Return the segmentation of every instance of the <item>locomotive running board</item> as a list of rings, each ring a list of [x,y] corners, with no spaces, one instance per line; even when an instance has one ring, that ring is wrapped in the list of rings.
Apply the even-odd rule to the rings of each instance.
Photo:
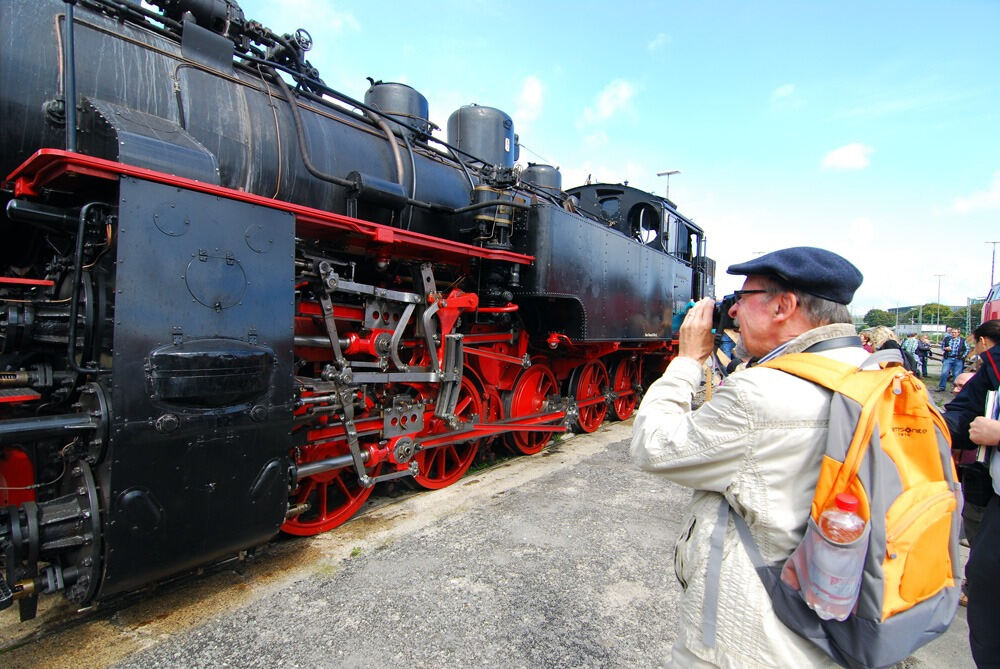
[[[69,175],[81,176],[116,181],[122,176],[127,176],[288,212],[295,216],[297,234],[308,232],[315,237],[324,237],[324,231],[345,231],[374,244],[417,250],[435,257],[460,257],[504,261],[527,266],[534,262],[534,256],[496,249],[485,248],[389,226],[284,201],[276,200],[246,192],[136,166],[59,149],[39,149],[6,177],[4,185],[13,189],[15,197],[40,195],[42,190]]]

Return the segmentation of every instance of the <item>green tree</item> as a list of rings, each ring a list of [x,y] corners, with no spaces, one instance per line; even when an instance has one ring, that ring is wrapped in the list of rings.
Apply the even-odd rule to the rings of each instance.
[[[974,303],[969,307],[961,307],[948,317],[944,321],[948,327],[956,327],[962,330],[963,332],[970,331],[979,325],[982,315],[982,303]]]
[[[896,316],[884,310],[878,309],[871,309],[866,314],[863,319],[866,324],[870,327],[881,325],[886,326],[894,326],[896,323]]]
[[[974,302],[971,306],[971,321],[974,329],[980,322],[982,317],[983,302]]]
[[[951,316],[951,309],[946,305],[935,303],[928,303],[923,305],[923,324],[945,323],[947,318]]]

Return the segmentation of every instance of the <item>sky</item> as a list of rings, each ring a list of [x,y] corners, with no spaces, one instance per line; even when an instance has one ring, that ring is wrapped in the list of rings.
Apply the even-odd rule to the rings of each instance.
[[[329,86],[361,100],[368,85],[366,78],[407,83],[428,98],[431,120],[444,129],[450,112],[473,102],[510,113],[522,145],[520,160],[558,165],[565,189],[593,179],[665,194],[668,182],[656,172],[680,170],[669,179],[669,198],[707,233],[709,255],[717,261],[717,295],[739,288],[743,278],[725,274],[725,267],[782,247],[805,245],[825,247],[851,260],[866,277],[851,307],[855,313],[933,302],[960,305],[989,291],[1000,232],[1000,0],[931,2],[923,0],[702,2],[645,0],[605,2],[442,0],[417,3],[358,0],[240,0],[245,15],[282,34],[307,28],[315,44],[307,56]]]

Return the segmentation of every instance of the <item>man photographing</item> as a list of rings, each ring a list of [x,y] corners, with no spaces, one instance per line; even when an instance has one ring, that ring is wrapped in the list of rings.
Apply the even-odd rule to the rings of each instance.
[[[636,414],[631,450],[636,465],[694,490],[689,517],[675,547],[675,572],[684,590],[680,610],[680,632],[672,652],[673,665],[686,667],[835,666],[823,652],[780,622],[728,515],[718,519],[722,496],[745,520],[765,559],[771,563],[787,558],[803,537],[827,436],[831,392],[812,382],[767,367],[752,367],[731,376],[698,411],[691,411],[691,401],[701,382],[702,365],[713,348],[712,321],[714,302],[706,297],[689,310],[680,328],[678,355],[647,392]],[[781,355],[808,351],[859,366],[869,355],[861,346],[847,308],[863,277],[855,266],[832,252],[810,246],[780,250],[728,268],[728,273],[747,277],[728,314],[738,322],[742,346],[750,356],[766,361]],[[710,545],[716,525],[724,547],[718,580],[708,578]],[[716,587],[718,604],[713,633],[706,633],[705,592]]]

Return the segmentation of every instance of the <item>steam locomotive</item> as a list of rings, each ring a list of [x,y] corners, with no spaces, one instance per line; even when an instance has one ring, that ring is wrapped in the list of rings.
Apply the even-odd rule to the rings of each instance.
[[[427,489],[447,486],[464,475],[480,449],[504,446],[530,456],[565,429],[592,432],[607,418],[628,419],[636,406],[645,380],[661,372],[673,353],[674,318],[691,300],[713,293],[714,262],[705,256],[705,233],[666,199],[620,184],[589,184],[563,191],[559,169],[541,164],[518,165],[518,138],[507,113],[471,104],[450,114],[446,140],[435,136],[425,97],[408,85],[373,81],[361,102],[328,88],[305,56],[313,42],[306,31],[280,35],[245,17],[235,0],[6,0],[0,4],[0,171],[4,209],[0,255],[0,547],[4,560],[0,608],[18,602],[21,620],[36,616],[39,595],[57,592],[82,605],[124,593],[266,542],[280,531],[307,536],[334,528],[355,514],[377,483],[406,476]]]

